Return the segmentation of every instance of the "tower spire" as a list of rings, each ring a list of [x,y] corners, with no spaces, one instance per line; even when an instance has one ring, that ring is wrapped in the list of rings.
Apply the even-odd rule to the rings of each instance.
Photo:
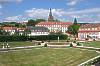
[[[52,15],[52,12],[50,7],[49,18],[48,16],[48,21],[53,21],[54,19]]]

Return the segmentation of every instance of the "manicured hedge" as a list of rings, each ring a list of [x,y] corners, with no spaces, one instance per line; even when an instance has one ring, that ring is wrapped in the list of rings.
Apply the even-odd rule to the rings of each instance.
[[[0,36],[0,42],[11,41],[24,41],[28,40],[28,37],[26,36]]]
[[[58,36],[59,36],[59,40],[63,40],[67,39],[67,35],[45,35],[43,36],[31,36],[32,39],[39,40],[58,40]]]
[[[46,35],[38,36],[2,36],[4,35],[0,36],[0,42],[11,41],[24,41],[31,40],[29,41],[34,40],[57,40],[58,38],[58,36],[59,36],[59,40],[63,40],[67,39],[67,35]]]

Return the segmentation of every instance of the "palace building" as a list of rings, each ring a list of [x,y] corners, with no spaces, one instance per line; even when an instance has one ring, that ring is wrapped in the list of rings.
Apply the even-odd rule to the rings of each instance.
[[[56,22],[52,20],[54,20],[51,9],[50,7],[49,17],[48,15],[48,21],[46,22],[41,22],[36,25],[36,26],[40,26],[48,28],[50,31],[51,32],[56,32],[54,33],[58,32],[61,32],[66,33],[67,29],[68,31],[68,26],[72,25],[72,22]]]
[[[78,37],[80,40],[91,39],[99,40],[100,38],[100,23],[94,23],[90,24],[86,24],[81,26],[78,32]]]
[[[58,32],[61,32],[66,33],[67,29],[68,31],[68,26],[72,25],[72,23],[70,22],[41,22],[36,25],[37,26],[42,26],[47,28],[51,31],[49,32],[56,32],[54,33]]]

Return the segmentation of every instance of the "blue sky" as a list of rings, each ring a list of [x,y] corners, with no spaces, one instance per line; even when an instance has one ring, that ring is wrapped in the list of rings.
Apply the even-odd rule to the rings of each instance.
[[[28,19],[32,19],[41,18],[46,19],[48,18],[49,8],[52,8],[52,12],[55,19],[58,19],[62,21],[70,21],[72,22],[74,18],[77,18],[78,22],[82,22],[87,23],[87,22],[89,23],[90,22],[95,23],[100,22],[100,0],[0,0],[0,19],[1,23],[3,21],[19,21],[17,22],[23,21],[27,21]]]

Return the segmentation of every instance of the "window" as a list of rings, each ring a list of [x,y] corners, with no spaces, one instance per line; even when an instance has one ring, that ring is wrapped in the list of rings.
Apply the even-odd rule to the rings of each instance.
[[[87,29],[90,30],[90,28]]]
[[[94,28],[91,29],[94,30]]]
[[[54,26],[55,28],[55,25]]]
[[[97,28],[94,29],[97,30]]]

